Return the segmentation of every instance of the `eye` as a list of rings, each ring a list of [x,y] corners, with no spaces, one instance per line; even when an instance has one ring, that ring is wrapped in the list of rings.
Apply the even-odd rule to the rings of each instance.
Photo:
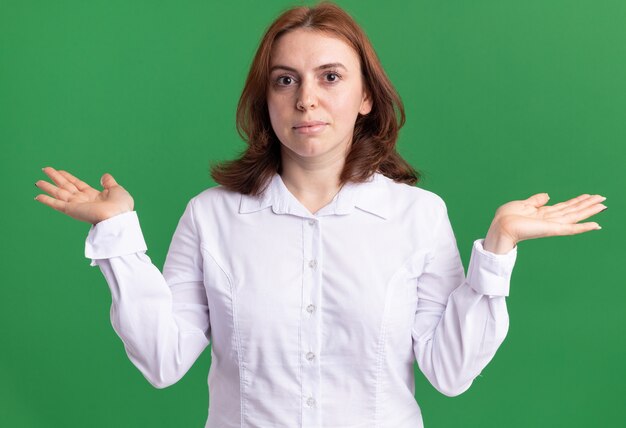
[[[287,75],[282,75],[275,79],[276,84],[280,86],[290,86],[294,81],[294,80],[291,76]]]
[[[327,82],[332,83],[336,82],[341,79],[341,77],[337,72],[331,71],[325,74],[327,81]]]

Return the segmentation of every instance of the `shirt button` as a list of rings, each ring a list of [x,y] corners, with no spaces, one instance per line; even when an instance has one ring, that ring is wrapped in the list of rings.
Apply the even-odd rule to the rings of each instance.
[[[316,221],[312,219],[311,218],[308,222],[308,224],[312,226],[315,225]]]
[[[315,404],[315,399],[313,397],[309,397],[306,402],[306,403],[309,407],[313,407]]]
[[[311,352],[308,352],[306,355],[307,360],[311,361],[312,360],[315,358],[315,354]]]
[[[315,259],[309,261],[309,267],[313,269],[315,269],[317,265],[317,263]]]
[[[309,305],[308,305],[306,309],[308,311],[306,312],[313,313],[315,310],[315,305],[311,304]]]

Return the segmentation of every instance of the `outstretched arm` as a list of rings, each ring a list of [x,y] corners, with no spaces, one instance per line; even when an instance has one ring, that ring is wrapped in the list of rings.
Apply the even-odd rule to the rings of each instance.
[[[412,332],[414,353],[420,370],[436,389],[447,396],[456,396],[468,389],[474,379],[492,359],[507,333],[509,322],[505,299],[509,292],[510,277],[516,260],[517,248],[513,248],[506,254],[494,254],[485,250],[483,239],[474,240],[467,276],[465,274],[452,229],[443,201],[439,224],[433,230],[433,244],[427,257],[425,266],[417,281],[418,300]]]
[[[173,236],[162,272],[151,262],[135,211],[118,215],[92,226],[85,244],[85,255],[92,259],[91,266],[98,265],[105,277],[111,291],[112,299],[110,318],[115,331],[122,340],[129,358],[151,384],[158,388],[164,388],[175,383],[186,373],[210,342],[210,327],[208,303],[204,287],[199,235],[195,227],[192,199],[188,204]]]
[[[112,294],[111,321],[114,329],[123,342],[129,358],[151,384],[158,388],[164,388],[178,381],[187,371],[210,342],[209,309],[203,281],[203,268],[200,240],[193,214],[193,200],[189,202],[175,232],[161,273],[146,253],[147,249],[131,195],[109,174],[104,174],[101,180],[104,190],[98,191],[68,172],[49,167],[42,169],[53,181],[55,185],[42,180],[35,184],[50,195],[39,195],[34,199],[75,219],[92,224],[85,245],[85,255],[92,260],[91,266],[99,266],[106,279]]]
[[[485,240],[479,239],[474,242],[468,272],[465,278],[453,232],[445,211],[435,233],[434,245],[423,273],[418,280],[418,301],[412,333],[414,352],[420,369],[435,388],[449,396],[457,395],[469,388],[473,380],[490,361],[505,338],[509,327],[509,321],[505,298],[509,293],[510,278],[517,254],[517,243],[523,240],[541,237],[576,234],[600,228],[596,222],[575,224],[607,208],[600,203],[607,198],[597,195],[585,195],[551,206],[544,206],[548,200],[547,194],[537,194],[526,200],[509,202],[498,209]]]

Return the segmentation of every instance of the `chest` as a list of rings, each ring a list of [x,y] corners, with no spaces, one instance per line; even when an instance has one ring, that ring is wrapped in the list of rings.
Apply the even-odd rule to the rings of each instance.
[[[415,280],[423,266],[426,254],[427,231],[402,227],[366,213],[361,216],[352,215],[350,219],[340,216],[324,216],[310,219],[293,216],[269,216],[262,224],[252,217],[240,216],[237,221],[226,223],[212,239],[205,239],[205,283],[211,312],[238,320],[241,331],[255,330],[255,337],[270,336],[274,340],[288,340],[296,335],[304,319],[313,318],[319,323],[352,329],[351,334],[378,334],[383,317],[396,317],[399,323],[409,322],[414,311],[417,295]]]

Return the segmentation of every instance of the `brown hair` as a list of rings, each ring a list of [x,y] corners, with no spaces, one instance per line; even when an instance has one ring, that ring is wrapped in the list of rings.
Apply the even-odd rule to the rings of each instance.
[[[270,53],[274,44],[285,33],[300,28],[305,28],[327,33],[342,39],[355,50],[360,59],[362,76],[373,103],[372,110],[366,115],[358,115],[355,125],[352,143],[340,176],[340,183],[365,181],[377,171],[396,181],[413,185],[419,181],[420,174],[401,157],[395,148],[399,131],[405,122],[404,108],[400,98],[387,76],[367,36],[351,16],[337,5],[325,1],[313,7],[302,6],[292,8],[284,12],[270,25],[262,39],[252,63],[237,109],[236,120],[237,130],[248,146],[238,159],[222,162],[211,167],[211,175],[216,182],[226,188],[243,194],[256,195],[262,192],[275,172],[281,173],[280,143],[271,126],[266,96],[269,80]]]

